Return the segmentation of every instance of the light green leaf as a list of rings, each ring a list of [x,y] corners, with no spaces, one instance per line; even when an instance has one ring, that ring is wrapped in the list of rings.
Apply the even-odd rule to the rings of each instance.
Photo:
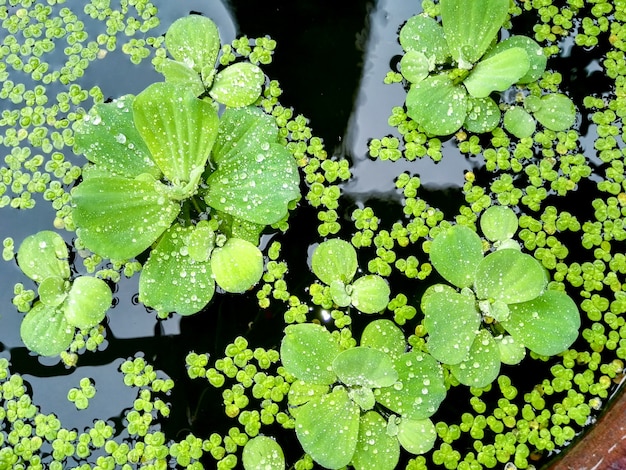
[[[195,96],[200,96],[205,90],[204,85],[197,71],[185,64],[185,63],[165,58],[159,66],[159,72],[163,74],[167,82],[182,85],[188,87]]]
[[[463,361],[466,357],[477,333],[481,320],[480,315],[475,306],[475,299],[471,296],[460,294],[451,287],[443,284],[436,284],[425,291],[421,301],[421,307],[424,314],[424,325],[428,334],[427,344],[429,353],[436,359],[443,363],[450,364],[455,364]]]
[[[187,239],[187,248],[189,256],[196,262],[204,262],[208,260],[214,247],[216,235],[209,221],[201,220],[193,227]]]
[[[405,79],[412,83],[416,83],[421,81],[427,77],[429,72],[430,66],[429,60],[423,53],[412,50],[405,53],[400,62],[400,70]]]
[[[70,286],[69,281],[58,276],[45,277],[38,288],[38,294],[41,302],[49,307],[58,307],[65,299]]]
[[[338,280],[346,283],[350,283],[356,272],[358,266],[356,250],[350,243],[340,239],[330,239],[319,244],[314,251],[311,260],[311,268],[316,276],[325,284],[330,285],[333,281]]]
[[[172,223],[180,211],[180,204],[170,199],[167,187],[148,175],[135,179],[120,177],[93,177],[85,179],[72,192],[74,207],[72,214],[73,220],[78,228],[77,233],[88,249],[106,258],[125,259],[137,256],[153,244],[157,239]]]
[[[519,364],[524,359],[526,352],[526,347],[510,335],[499,335],[495,340],[499,350],[500,359],[503,364],[512,365]]]
[[[452,284],[460,288],[471,286],[475,278],[476,268],[483,258],[482,242],[479,236],[470,228],[460,225],[455,225],[447,229],[442,230],[433,240],[430,249],[430,259],[433,266],[442,277]]]
[[[536,120],[525,110],[518,106],[514,106],[505,111],[503,122],[505,129],[519,139],[532,136],[536,129]]]
[[[328,394],[302,405],[295,420],[295,428],[297,437],[303,449],[318,463],[324,467],[331,469],[338,469],[349,464],[354,455],[358,439],[360,410],[358,406],[350,399],[346,390],[342,387],[338,387]]]
[[[537,354],[549,356],[561,353],[569,347],[578,337],[580,326],[580,315],[575,302],[566,294],[562,292],[548,290],[538,297],[527,302],[509,305],[511,315],[508,321],[502,322],[502,326],[518,341]]]
[[[341,352],[338,343],[324,327],[310,323],[287,325],[285,335],[281,343],[280,354],[283,365],[287,371],[299,379],[312,384],[331,385],[338,379],[332,368],[333,359]]]
[[[214,100],[229,107],[235,108],[254,104],[261,95],[263,86],[265,82],[265,75],[259,67],[253,64],[246,62],[240,62],[231,65],[219,72],[215,77],[211,88],[208,93]]]
[[[488,96],[495,91],[503,91],[507,89],[527,73],[530,67],[530,62],[525,49],[518,47],[507,49],[481,61],[475,66],[463,83],[471,95],[478,98],[483,98]]]
[[[258,224],[215,210],[217,211],[212,211],[213,218],[219,223],[219,231],[228,237],[226,238],[237,238],[245,240],[257,246],[260,244],[260,236],[266,226],[265,224]]]
[[[523,302],[534,299],[543,293],[548,281],[546,273],[542,265],[533,257],[514,249],[502,249],[487,255],[480,263],[476,271],[475,290],[478,299],[489,299],[500,300],[508,304]]]
[[[390,320],[384,319],[379,319],[368,323],[363,331],[360,344],[367,347],[377,349],[387,354],[392,358],[395,359],[405,352],[406,348],[406,340],[403,332],[397,327],[395,323]]]
[[[351,399],[360,407],[362,411],[368,411],[374,408],[376,403],[374,394],[371,388],[364,387],[360,386],[351,386],[348,392]]]
[[[543,49],[537,42],[526,36],[514,35],[497,44],[485,54],[484,59],[494,56],[507,49],[518,47],[522,48],[526,51],[530,65],[526,74],[517,81],[518,84],[525,84],[533,82],[539,79],[545,70],[547,62],[547,58],[543,51]]]
[[[570,98],[563,94],[558,94],[552,93],[541,97],[541,106],[534,114],[535,118],[545,127],[556,132],[564,131],[573,126],[576,120],[576,107]]]
[[[399,442],[404,449],[413,454],[424,454],[434,447],[435,441],[437,437],[437,433],[434,425],[430,419],[414,420],[403,418],[399,422],[397,438]]]
[[[66,245],[62,237],[56,232],[45,230],[36,233],[25,238],[20,245],[17,255],[18,264],[23,273],[28,277],[36,282],[40,283],[48,277],[59,277],[63,279],[69,278],[70,274],[70,269],[68,261],[69,253]]]
[[[219,32],[214,22],[208,18],[200,15],[190,15],[177,19],[168,29],[165,38],[165,44],[168,51],[174,59],[185,64],[199,73],[204,65],[214,66],[220,47],[220,43]]]
[[[467,131],[475,133],[483,133],[490,132],[497,127],[500,122],[501,114],[499,107],[493,99],[489,97],[481,98],[469,97],[469,111],[465,120],[464,126]]]
[[[112,303],[112,294],[110,289],[106,282],[101,279],[88,276],[80,276],[74,280],[71,287],[66,301],[62,307],[65,317],[68,324],[77,328],[86,330],[96,326],[105,318],[106,314]]]
[[[394,364],[390,356],[380,350],[361,346],[345,350],[338,354],[333,361],[332,366],[334,371],[340,380],[345,384],[350,386],[357,385],[370,388],[391,386],[396,382],[398,375],[394,368]]]
[[[165,82],[158,82],[147,87],[135,99],[133,106],[133,114],[135,125],[149,149],[154,161],[165,176],[175,186],[186,189],[186,198],[194,193],[198,179],[203,171],[217,135],[219,122],[216,109],[209,103],[197,98],[189,88]],[[185,188],[186,183],[192,183],[192,188]]]
[[[351,299],[346,290],[346,286],[343,282],[338,280],[334,280],[330,285],[330,293],[334,303],[339,307],[346,307],[350,305]]]
[[[323,384],[314,384],[308,383],[302,380],[296,380],[290,386],[288,394],[288,402],[290,406],[296,407],[305,403],[317,397],[317,398],[328,393],[330,389],[329,385]],[[296,408],[292,408],[292,411],[298,409]]]
[[[414,51],[424,54],[428,59],[434,63],[444,63],[450,55],[446,44],[442,26],[432,18],[422,15],[417,15],[410,18],[401,29],[399,35],[399,39],[403,49],[407,52]]]
[[[285,459],[281,446],[273,439],[266,436],[257,436],[247,441],[243,449],[242,456],[242,462],[245,470],[285,470]]]
[[[165,232],[157,245],[152,251],[140,274],[139,285],[139,300],[147,306],[162,312],[176,312],[181,315],[191,315],[203,309],[211,299],[215,289],[209,261],[196,261],[189,255],[187,246],[188,238],[193,230],[193,227],[185,227],[175,224]]]
[[[518,226],[518,220],[516,214],[511,208],[504,206],[489,206],[480,217],[480,226],[482,231],[486,238],[492,241],[501,241],[512,238],[517,230]]]
[[[396,468],[399,459],[400,451],[397,439],[388,435],[386,431],[387,423],[380,414],[374,411],[368,411],[360,417],[358,439],[353,459],[351,463],[355,470],[392,470]]]
[[[53,307],[49,307],[37,301],[33,307],[26,315],[22,321],[20,329],[20,333],[22,340],[28,349],[43,356],[55,356],[66,350],[70,345],[74,337],[75,329],[68,324],[62,312],[57,308]]]
[[[450,370],[455,377],[463,384],[467,386],[481,388],[493,382],[498,376],[500,369],[500,354],[499,349],[492,335],[487,331],[482,329],[475,338],[466,360],[458,364],[451,365]]]
[[[426,133],[434,135],[447,135],[456,132],[463,124],[468,112],[468,99],[466,89],[461,85],[455,85],[446,75],[437,75],[428,77],[420,82],[413,84],[410,88],[406,98],[407,114],[421,126]]]
[[[446,0],[441,3],[441,14],[444,33],[452,58],[458,62],[460,68],[468,69],[480,59],[495,38],[507,17],[509,6],[509,0],[485,0],[468,2],[467,0]]]
[[[216,283],[223,289],[228,292],[235,293],[242,293],[249,289],[260,280],[263,273],[263,255],[257,247],[248,241],[236,238],[231,238],[221,247],[215,248],[212,253],[211,260],[211,267]]]
[[[366,275],[356,279],[352,285],[352,290],[351,299],[352,305],[360,311],[364,313],[370,314],[379,312],[385,309],[389,303],[390,289],[386,280],[377,275]]]

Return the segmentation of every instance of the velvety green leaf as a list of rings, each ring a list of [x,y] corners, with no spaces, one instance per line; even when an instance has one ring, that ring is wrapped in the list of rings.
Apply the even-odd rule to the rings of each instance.
[[[524,358],[526,353],[526,349],[524,345],[509,335],[502,335],[495,338],[496,343],[499,349],[500,359],[503,364],[513,365],[519,364]]]
[[[260,435],[250,439],[245,445],[242,454],[242,462],[245,470],[285,470],[285,458],[281,447],[275,440],[269,437]]]
[[[452,58],[458,62],[460,68],[469,69],[472,64],[476,63],[489,47],[499,31],[507,17],[509,6],[509,0],[485,0],[468,2],[467,0],[446,0],[441,3],[441,14],[444,33]]]
[[[485,54],[484,58],[488,58],[494,56],[507,49],[518,47],[522,48],[526,51],[530,64],[529,68],[526,74],[517,81],[518,84],[525,84],[533,82],[539,79],[545,70],[547,62],[547,58],[544,53],[542,47],[532,39],[526,36],[514,35],[497,44]]]
[[[538,297],[527,302],[509,305],[511,312],[510,319],[501,325],[518,341],[525,345],[530,350],[538,354],[549,356],[560,353],[567,349],[578,337],[580,325],[580,315],[575,302],[566,294],[562,292],[548,290]]]
[[[76,150],[99,167],[107,170],[111,176],[115,175],[133,177],[146,173],[150,174],[156,178],[160,177],[161,172],[152,159],[149,150],[135,126],[133,118],[132,108],[135,97],[130,94],[108,103],[97,103],[82,120],[77,122],[75,129],[75,140]]]
[[[435,441],[437,437],[437,433],[434,425],[430,419],[414,420],[404,418],[400,420],[397,437],[399,442],[404,449],[413,454],[424,454],[434,447]]]
[[[377,349],[387,354],[394,359],[398,357],[406,351],[406,340],[403,332],[395,323],[390,320],[384,319],[379,319],[368,323],[363,332],[361,338],[360,345],[372,348]]]
[[[200,73],[202,67],[206,65],[214,66],[220,49],[220,43],[219,32],[214,22],[208,18],[200,15],[191,15],[177,19],[168,29],[165,38],[165,44],[168,51],[174,59],[185,64]]]
[[[149,86],[136,97],[132,107],[135,125],[149,149],[155,163],[171,183],[184,189],[181,199],[194,193],[199,178],[204,168],[217,135],[219,121],[217,112],[211,104],[197,98],[189,88],[165,82],[158,82]],[[191,184],[191,188],[184,188],[187,183]]]
[[[430,259],[433,266],[442,277],[452,284],[460,288],[471,286],[474,281],[476,268],[483,258],[482,242],[479,236],[470,228],[460,225],[455,225],[447,229],[442,230],[433,240],[430,250]]]
[[[545,127],[556,132],[564,131],[573,126],[576,120],[576,107],[570,98],[563,94],[558,94],[552,93],[541,97],[541,106],[534,114],[535,118]]]
[[[283,365],[287,371],[299,379],[312,384],[331,385],[337,380],[336,374],[332,368],[333,359],[341,352],[338,343],[325,328],[319,325],[310,323],[288,325],[285,329],[285,335],[281,343],[280,354]]]
[[[491,97],[479,98],[469,97],[469,111],[463,125],[467,131],[475,133],[483,133],[490,132],[497,127],[500,122],[501,114],[499,107]]]
[[[399,39],[403,48],[407,53],[411,51],[422,53],[433,63],[444,63],[450,55],[446,43],[442,26],[432,18],[422,15],[417,15],[410,18],[401,29],[399,35]]]
[[[58,307],[65,299],[70,286],[69,281],[58,276],[45,277],[38,288],[38,294],[41,302],[48,307]]]
[[[505,112],[503,122],[505,129],[519,139],[532,136],[536,129],[536,120],[525,110],[519,106],[515,106],[510,108]]]
[[[518,220],[516,214],[511,208],[504,206],[490,206],[482,213],[480,220],[480,227],[486,238],[492,241],[500,241],[512,238],[517,230],[518,226]]]
[[[376,401],[404,418],[415,419],[424,419],[434,415],[446,395],[446,389],[444,384],[443,373],[440,365],[430,354],[414,351],[405,353],[394,361],[395,368],[398,373],[398,384],[375,390]]]
[[[332,366],[334,371],[340,380],[345,384],[350,386],[357,385],[370,388],[391,386],[396,382],[398,375],[394,368],[394,364],[390,356],[379,350],[362,346],[346,349],[338,354],[333,361]]]
[[[315,249],[311,258],[311,268],[316,276],[323,282],[328,285],[337,280],[347,283],[350,283],[356,272],[358,266],[356,250],[350,243],[340,239],[330,239],[319,244]]]
[[[76,278],[73,282],[66,300],[62,308],[67,322],[70,325],[80,329],[89,329],[98,325],[105,318],[106,314],[112,303],[112,294],[110,289],[106,282],[101,279],[88,276],[81,276]]]
[[[347,392],[343,387],[336,388],[330,393],[303,405],[297,415],[295,425],[296,435],[303,449],[307,453],[318,463],[324,467],[331,469],[338,469],[349,464],[354,455],[358,439],[360,410],[358,406],[350,399]]]
[[[535,113],[543,106],[543,102],[539,96],[533,95],[532,94],[525,97],[523,103],[524,109],[531,113]]]
[[[164,75],[166,81],[171,83],[185,86],[189,88],[196,97],[204,93],[205,89],[204,85],[197,71],[185,64],[185,63],[165,58],[159,67],[158,71]]]
[[[187,239],[187,248],[189,256],[196,262],[204,262],[208,260],[214,247],[215,239],[215,232],[211,227],[210,223],[205,220],[201,220],[193,227]]]
[[[245,62],[240,62],[231,65],[219,72],[215,77],[211,88],[208,93],[214,100],[229,107],[234,108],[251,105],[256,102],[261,95],[263,86],[265,82],[265,75],[259,67],[251,63]]]
[[[72,192],[74,207],[72,214],[73,220],[78,228],[77,233],[88,249],[106,258],[127,259],[139,255],[154,243],[157,239],[172,223],[180,211],[180,204],[170,199],[167,187],[145,174],[146,177],[131,179],[123,177],[94,177],[85,179]]]
[[[56,232],[45,230],[36,233],[25,238],[20,245],[17,255],[18,264],[23,273],[31,279],[39,283],[48,277],[59,277],[65,279],[69,278],[70,274],[70,269],[68,261],[69,253],[66,245],[62,237]]]
[[[371,388],[364,387],[360,386],[351,386],[348,392],[351,399],[360,407],[362,411],[368,411],[374,408],[376,403],[374,394]]]
[[[410,50],[405,53],[400,62],[400,69],[403,77],[412,83],[420,82],[428,76],[430,65],[428,58],[421,52]]]
[[[461,294],[451,287],[443,284],[436,284],[425,291],[421,301],[421,307],[424,314],[424,325],[428,334],[427,344],[429,353],[436,359],[443,363],[450,364],[455,364],[463,361],[466,357],[477,333],[481,321],[481,317],[475,306],[475,300],[472,296]]]
[[[334,280],[330,285],[330,293],[334,303],[339,307],[346,307],[350,305],[351,299],[346,290],[346,286],[343,282],[338,280]]]
[[[450,370],[455,377],[463,384],[467,386],[481,388],[493,382],[498,376],[500,369],[500,354],[499,349],[492,335],[487,331],[482,329],[475,338],[466,360],[458,364],[451,365]]]
[[[33,307],[26,315],[22,321],[20,329],[20,333],[22,340],[28,349],[43,356],[55,356],[66,350],[70,345],[74,337],[75,329],[68,324],[63,314],[58,308],[46,306],[40,302],[36,302]]]
[[[548,281],[546,273],[542,265],[531,256],[514,249],[502,249],[487,255],[480,263],[476,271],[475,290],[478,299],[491,299],[500,300],[508,304],[528,301],[538,297],[545,289]]]
[[[147,306],[162,312],[175,312],[181,315],[191,315],[203,309],[211,299],[214,293],[214,282],[209,261],[195,261],[188,253],[188,238],[193,231],[193,227],[185,227],[175,224],[165,232],[157,245],[152,251],[140,274],[139,285],[139,300]]]
[[[231,238],[221,247],[215,248],[212,253],[211,260],[211,266],[216,283],[223,289],[228,292],[235,293],[242,293],[249,289],[260,280],[264,269],[263,256],[257,247],[249,242],[241,239]]]
[[[507,49],[481,61],[475,66],[463,83],[471,96],[482,98],[489,96],[493,91],[503,91],[507,89],[527,73],[530,67],[530,62],[524,48],[517,47]]]
[[[389,303],[390,289],[386,280],[377,275],[366,275],[356,279],[352,285],[351,301],[353,306],[362,312],[370,314],[379,312],[385,309]]]
[[[297,380],[292,383],[288,393],[288,402],[290,406],[295,407],[303,404],[317,397],[320,397],[328,393],[330,389],[329,385],[323,384],[314,384],[308,383],[302,380]],[[292,408],[293,411],[296,408]]]
[[[445,75],[428,76],[427,78],[411,86],[406,98],[407,114],[421,126],[426,133],[434,135],[446,135],[454,133],[463,125],[468,112],[468,99],[466,89],[461,85],[456,85]]]
[[[397,439],[387,434],[386,431],[387,423],[380,414],[374,411],[368,411],[360,417],[358,439],[353,459],[351,463],[355,470],[392,470],[396,468],[399,459],[400,451]]]

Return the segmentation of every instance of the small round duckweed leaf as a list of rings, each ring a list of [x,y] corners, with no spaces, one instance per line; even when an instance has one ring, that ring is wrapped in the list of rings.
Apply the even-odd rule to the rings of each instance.
[[[330,285],[330,293],[334,303],[340,307],[346,307],[350,305],[351,299],[346,290],[346,286],[343,282],[338,280],[334,280]]]
[[[518,84],[525,84],[533,82],[539,79],[545,70],[547,63],[547,58],[543,51],[542,47],[532,39],[526,36],[514,35],[497,44],[485,54],[484,58],[488,58],[498,54],[507,49],[518,47],[522,48],[526,51],[530,64],[530,66],[526,74],[517,81]]]
[[[576,107],[570,98],[563,94],[558,94],[552,93],[541,97],[541,106],[534,114],[535,118],[545,127],[556,132],[563,131],[568,129],[573,126],[576,120]]]
[[[51,276],[44,279],[38,287],[38,294],[41,302],[49,307],[57,307],[64,301],[67,296],[67,292],[69,288],[69,281],[66,280],[58,276]]]
[[[251,105],[260,97],[265,80],[265,75],[259,67],[253,64],[245,62],[240,62],[229,66],[218,73],[215,77],[211,88],[208,93],[214,100],[229,107],[236,108]]]
[[[470,228],[459,225],[455,225],[442,231],[433,239],[430,250],[430,259],[433,266],[442,277],[455,286],[461,288],[471,286],[474,281],[476,269],[483,258],[482,242],[479,236]]]
[[[464,123],[464,126],[467,131],[475,133],[483,133],[492,131],[500,123],[501,113],[499,107],[493,99],[489,97],[481,98],[469,97],[469,104],[470,108]]]
[[[402,447],[409,452],[417,455],[426,453],[433,448],[437,437],[437,433],[434,425],[430,419],[414,420],[402,418],[398,426],[398,440]]]
[[[195,96],[201,95],[206,90],[198,72],[184,63],[165,58],[159,67],[159,71],[165,78],[167,82],[175,84],[183,85],[189,88]]]
[[[351,299],[352,305],[360,311],[364,313],[370,314],[379,312],[385,309],[389,303],[390,289],[386,280],[377,275],[366,275],[357,279],[352,285],[352,290]]]
[[[526,347],[510,335],[502,335],[495,338],[496,343],[498,346],[500,355],[500,359],[503,364],[512,365],[518,364],[524,359],[526,352]]]
[[[338,280],[346,283],[350,283],[356,272],[358,266],[356,250],[350,243],[340,239],[330,239],[319,244],[314,251],[311,260],[311,268],[316,276],[325,284],[331,285],[333,281]]]
[[[288,393],[288,402],[290,406],[296,407],[305,403],[317,397],[321,397],[329,392],[329,385],[316,384],[308,383],[302,380],[297,380],[292,383]],[[293,409],[295,412],[296,408]]]
[[[568,348],[578,337],[580,326],[580,315],[575,302],[566,294],[562,292],[548,290],[538,297],[527,302],[509,305],[511,315],[508,321],[502,322],[502,326],[518,341],[537,354],[549,356],[559,354]]]
[[[434,63],[444,63],[449,56],[449,52],[446,44],[442,26],[432,18],[422,15],[417,15],[410,18],[401,29],[399,35],[399,39],[403,49],[407,52],[414,51],[424,54],[428,59]]]
[[[480,388],[489,384],[495,380],[499,373],[500,369],[500,354],[499,349],[493,337],[488,331],[481,329],[475,338],[466,360],[458,364],[451,365],[450,370],[455,377],[463,384],[467,386]]]
[[[89,329],[99,324],[105,317],[106,313],[110,307],[112,302],[112,294],[110,289],[106,282],[101,279],[88,276],[80,276],[74,280],[71,287],[65,303],[62,308],[68,324],[80,329]]]
[[[211,267],[215,281],[221,288],[228,292],[235,293],[242,293],[249,289],[260,280],[263,273],[263,256],[260,250],[256,246],[249,242],[238,238],[229,238],[223,247],[214,248],[211,258]]]
[[[60,309],[53,307],[49,307],[37,301],[33,307],[26,315],[22,321],[20,329],[20,333],[22,340],[28,349],[43,356],[54,356],[59,354],[67,349],[73,340],[75,329],[69,325]]]
[[[533,257],[514,249],[501,249],[486,256],[480,263],[476,271],[475,290],[478,299],[496,299],[509,304],[529,301],[541,295],[547,286],[548,278],[542,265]]]
[[[459,293],[451,287],[443,284],[435,284],[426,290],[421,301],[421,307],[424,314],[424,325],[429,336],[427,342],[429,353],[436,359],[443,363],[450,364],[455,364],[463,361],[466,357],[477,333],[481,321],[481,317],[475,306],[475,297]]]
[[[376,401],[404,418],[421,420],[432,416],[446,396],[446,389],[444,384],[443,373],[440,365],[430,354],[414,351],[402,355],[394,361],[394,367],[398,374],[398,382],[392,386],[374,390]]]
[[[363,346],[376,349],[388,354],[391,358],[395,359],[405,352],[406,348],[406,340],[404,334],[401,329],[397,327],[395,323],[390,320],[384,319],[380,319],[369,322],[363,331],[360,344]]]
[[[171,24],[166,33],[165,40],[165,44],[168,51],[174,59],[185,64],[200,73],[202,67],[206,65],[214,66],[220,47],[220,41],[218,28],[212,20],[206,17],[199,15],[190,15],[178,19]]]
[[[272,438],[265,436],[257,436],[247,441],[243,449],[242,456],[243,465],[245,470],[285,470],[285,460],[283,451],[279,444]]]
[[[501,241],[512,238],[517,230],[518,226],[518,220],[516,215],[513,210],[505,206],[491,206],[485,210],[480,219],[480,227],[485,237],[491,241]]]
[[[308,323],[288,325],[285,330],[285,335],[281,343],[280,354],[282,362],[286,370],[300,380],[314,384],[331,385],[338,379],[332,367],[333,360],[341,352],[338,343],[325,328],[319,325]]]
[[[503,122],[505,129],[519,139],[532,136],[536,129],[536,121],[526,110],[518,106],[514,106],[505,111]]]
[[[463,83],[472,97],[483,98],[488,96],[495,91],[503,91],[507,89],[527,73],[530,67],[530,62],[525,49],[518,47],[507,49],[481,61],[474,67],[469,75]]]
[[[333,361],[332,366],[334,371],[340,380],[345,384],[351,386],[355,385],[372,388],[377,387],[387,387],[392,385],[396,382],[398,375],[394,368],[394,364],[390,356],[379,350],[362,346],[358,346],[341,352]]]
[[[398,441],[395,437],[388,435],[386,431],[387,423],[381,415],[374,411],[369,411],[361,416],[359,426],[358,439],[353,459],[351,463],[355,470],[391,470],[395,469],[398,463],[400,452]]]
[[[58,233],[48,230],[44,230],[36,233],[25,238],[22,242],[18,250],[17,257],[18,264],[23,273],[28,277],[36,282],[40,283],[48,277],[59,277],[63,279],[69,278],[70,274],[70,269],[68,261],[69,252],[64,240]]]
[[[338,387],[328,394],[302,405],[295,420],[295,428],[297,437],[303,449],[307,453],[318,463],[324,467],[331,469],[338,469],[349,464],[354,455],[358,439],[360,410],[358,406],[350,399],[344,387]]]
[[[400,69],[403,77],[412,83],[420,82],[428,76],[430,66],[428,58],[423,53],[411,50],[404,54],[400,62]]]

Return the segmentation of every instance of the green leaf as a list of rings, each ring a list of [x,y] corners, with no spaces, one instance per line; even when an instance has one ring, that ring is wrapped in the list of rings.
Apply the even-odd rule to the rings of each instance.
[[[185,227],[175,224],[165,232],[151,253],[141,272],[139,280],[139,298],[142,303],[161,312],[176,312],[181,315],[191,315],[201,310],[206,306],[213,296],[215,288],[209,261],[196,261],[189,254],[187,246],[189,237],[193,231],[193,227]]]
[[[374,408],[376,403],[374,394],[371,388],[364,387],[360,386],[351,386],[348,392],[351,399],[364,411],[368,411]]]
[[[405,352],[406,348],[406,340],[404,334],[401,329],[397,327],[395,323],[390,320],[384,319],[379,319],[368,323],[363,331],[360,344],[364,346],[376,349],[388,354],[391,358],[395,359]]]
[[[303,449],[307,453],[318,463],[324,467],[331,469],[338,469],[349,464],[355,452],[359,431],[359,421],[360,411],[358,406],[350,399],[346,390],[342,387],[338,387],[328,394],[302,405],[295,420],[295,428],[297,437]]]
[[[231,65],[219,72],[215,77],[211,88],[208,93],[214,100],[229,107],[235,108],[254,104],[261,95],[263,86],[265,82],[265,75],[259,67],[253,64],[246,62],[240,62]]]
[[[456,132],[463,124],[468,112],[468,99],[466,89],[461,85],[455,85],[446,75],[436,75],[428,77],[420,82],[411,85],[406,98],[407,114],[421,126],[426,133],[434,135],[447,135]]]
[[[578,337],[580,325],[580,315],[575,302],[566,294],[562,292],[548,290],[538,297],[527,302],[509,305],[511,313],[509,320],[501,323],[503,327],[518,341],[537,354],[549,356],[561,353],[569,347]]]
[[[447,229],[442,230],[433,240],[430,249],[430,259],[433,266],[442,277],[452,284],[460,288],[471,286],[475,278],[476,268],[483,258],[482,242],[479,236],[470,228],[460,225],[455,225]]]
[[[266,436],[257,436],[247,441],[243,449],[242,456],[243,465],[245,470],[285,470],[285,459],[281,446],[273,439]]]
[[[18,250],[17,257],[18,264],[23,273],[28,277],[36,282],[40,283],[45,279],[49,277],[59,277],[63,279],[69,278],[70,274],[70,269],[68,261],[69,253],[66,245],[62,237],[56,232],[45,230],[26,237],[22,242]]]
[[[397,439],[388,435],[386,431],[387,423],[380,414],[374,411],[368,411],[360,417],[358,439],[353,459],[351,463],[355,470],[392,470],[396,468],[399,459],[400,451]]]
[[[463,83],[471,95],[478,98],[483,98],[488,96],[495,91],[503,91],[507,89],[527,73],[530,67],[530,62],[525,49],[518,47],[507,49],[481,61],[475,66]]]
[[[69,281],[58,276],[45,277],[38,288],[38,294],[41,302],[49,307],[57,307],[64,301],[67,296],[69,285]]]
[[[331,285],[334,280],[350,283],[355,274],[358,266],[356,250],[350,243],[340,239],[330,239],[319,244],[315,249],[311,258],[311,268],[314,274],[325,284]]]
[[[265,224],[257,224],[216,210],[212,212],[213,217],[219,224],[219,231],[228,237],[226,238],[237,238],[245,240],[257,246],[260,244],[260,236],[266,226]]]
[[[514,106],[505,111],[503,122],[505,129],[519,139],[532,136],[536,129],[536,120],[525,110],[518,106]]]
[[[312,384],[331,385],[337,380],[336,374],[332,368],[333,359],[341,352],[338,343],[325,328],[319,325],[308,323],[288,325],[285,330],[285,335],[281,343],[280,354],[283,365],[287,371],[299,379]]]
[[[62,308],[66,320],[68,324],[77,328],[86,330],[96,326],[105,318],[106,314],[112,303],[112,294],[110,289],[106,282],[101,279],[88,276],[81,276],[76,278],[73,282],[66,300]]]
[[[564,131],[573,126],[576,120],[576,108],[572,100],[563,94],[556,94],[552,93],[541,97],[541,106],[534,114],[535,118],[545,127],[556,132]]]
[[[198,15],[191,15],[177,19],[168,29],[165,38],[165,46],[174,59],[185,64],[199,73],[204,65],[214,66],[220,49],[220,43],[219,32],[214,22],[206,17]]]
[[[467,131],[475,133],[483,133],[490,132],[497,127],[500,122],[501,113],[499,108],[495,101],[489,97],[481,98],[469,97],[469,111],[465,120],[464,126]]]
[[[82,120],[76,123],[75,132],[75,140],[76,150],[100,168],[106,169],[111,176],[116,175],[134,177],[146,172],[159,179],[161,172],[152,159],[149,150],[135,126],[132,110],[135,97],[131,95],[126,95],[110,103],[97,103]]]
[[[330,293],[334,303],[339,307],[346,307],[350,305],[351,299],[346,290],[346,286],[343,282],[338,280],[334,280],[330,285]]]
[[[402,74],[409,82],[416,83],[421,81],[427,77],[429,73],[430,65],[428,58],[423,53],[412,50],[405,53],[400,62],[400,69]]]
[[[505,50],[518,47],[522,48],[526,51],[529,62],[529,68],[525,75],[520,78],[517,82],[519,84],[525,84],[533,82],[539,79],[545,70],[547,62],[547,58],[543,51],[543,49],[537,42],[526,36],[514,35],[497,44],[485,54],[484,58],[488,58],[496,55]]]
[[[512,238],[517,230],[518,226],[518,220],[514,211],[508,207],[504,206],[489,206],[480,217],[480,226],[482,231],[486,238],[492,241],[501,241]]]
[[[258,248],[250,242],[236,238],[230,238],[223,246],[214,249],[211,258],[211,266],[216,283],[223,289],[228,292],[235,293],[242,293],[249,289],[260,280],[263,273],[264,264],[262,254]]]
[[[332,366],[334,371],[340,380],[345,384],[351,386],[356,385],[370,388],[391,386],[396,382],[398,375],[394,368],[394,364],[390,356],[381,351],[363,346],[359,346],[345,350],[338,354],[333,361]]]
[[[500,359],[503,364],[512,365],[519,364],[524,359],[526,352],[526,347],[510,335],[499,335],[495,340],[499,350]]]
[[[400,420],[397,437],[399,442],[404,449],[413,454],[424,454],[433,448],[437,437],[437,433],[434,425],[430,419],[414,420],[404,418]]]
[[[216,236],[214,231],[209,222],[205,220],[201,220],[194,226],[192,228],[187,239],[187,248],[189,256],[196,262],[204,262],[208,260],[214,248],[215,240]]]
[[[481,329],[475,338],[466,360],[458,364],[451,365],[450,370],[455,377],[463,384],[467,386],[480,388],[489,384],[495,380],[499,373],[500,369],[500,356],[499,349],[493,337],[488,331]]]
[[[352,305],[360,311],[364,313],[370,314],[379,312],[385,309],[389,303],[390,289],[386,280],[377,275],[366,275],[356,279],[352,285],[352,290],[351,299]]]
[[[330,388],[329,385],[323,384],[314,384],[308,383],[302,380],[296,380],[290,386],[288,394],[288,402],[291,407],[296,407],[305,403],[315,398],[317,398],[328,393]],[[292,411],[296,410],[298,408],[292,408]]]
[[[43,356],[55,356],[66,350],[70,345],[74,337],[75,329],[68,324],[62,312],[57,308],[53,307],[49,307],[37,301],[33,307],[26,315],[22,321],[20,329],[20,333],[22,340],[28,349]]]
[[[443,373],[440,365],[430,354],[414,351],[402,355],[394,361],[394,366],[398,374],[398,383],[391,386],[375,390],[376,401],[404,418],[415,419],[424,419],[434,415],[446,395],[446,389],[444,384]]]
[[[548,281],[546,273],[542,265],[531,256],[514,249],[502,249],[487,255],[480,263],[476,271],[475,290],[478,299],[489,299],[500,300],[508,304],[523,302],[536,298],[545,290]]]
[[[205,89],[204,85],[197,71],[185,64],[185,63],[165,58],[159,67],[159,72],[163,74],[166,81],[170,83],[182,85],[188,87],[196,97],[204,93]]]
[[[399,39],[403,49],[407,52],[414,51],[424,54],[428,59],[434,63],[444,63],[450,54],[446,44],[442,26],[432,18],[422,15],[417,15],[410,18],[401,29],[399,35]]]
[[[135,179],[114,176],[108,177],[92,177],[84,179],[71,193],[74,206],[72,214],[73,220],[78,228],[77,233],[87,248],[103,257],[123,260],[137,256],[153,244],[157,239],[172,223],[180,211],[180,204],[170,199],[168,188],[148,175]]]
[[[149,86],[136,97],[132,107],[135,125],[149,149],[155,163],[172,184],[184,188],[187,183],[191,183],[192,187],[186,189],[185,198],[194,194],[198,179],[203,171],[217,135],[219,121],[217,112],[211,104],[197,98],[189,88],[165,82],[158,82]]]
[[[509,6],[509,0],[483,0],[479,1],[455,0],[441,1],[441,14],[444,33],[452,58],[458,62],[460,68],[469,69],[472,64],[476,63],[489,47],[499,31],[507,17]]]

